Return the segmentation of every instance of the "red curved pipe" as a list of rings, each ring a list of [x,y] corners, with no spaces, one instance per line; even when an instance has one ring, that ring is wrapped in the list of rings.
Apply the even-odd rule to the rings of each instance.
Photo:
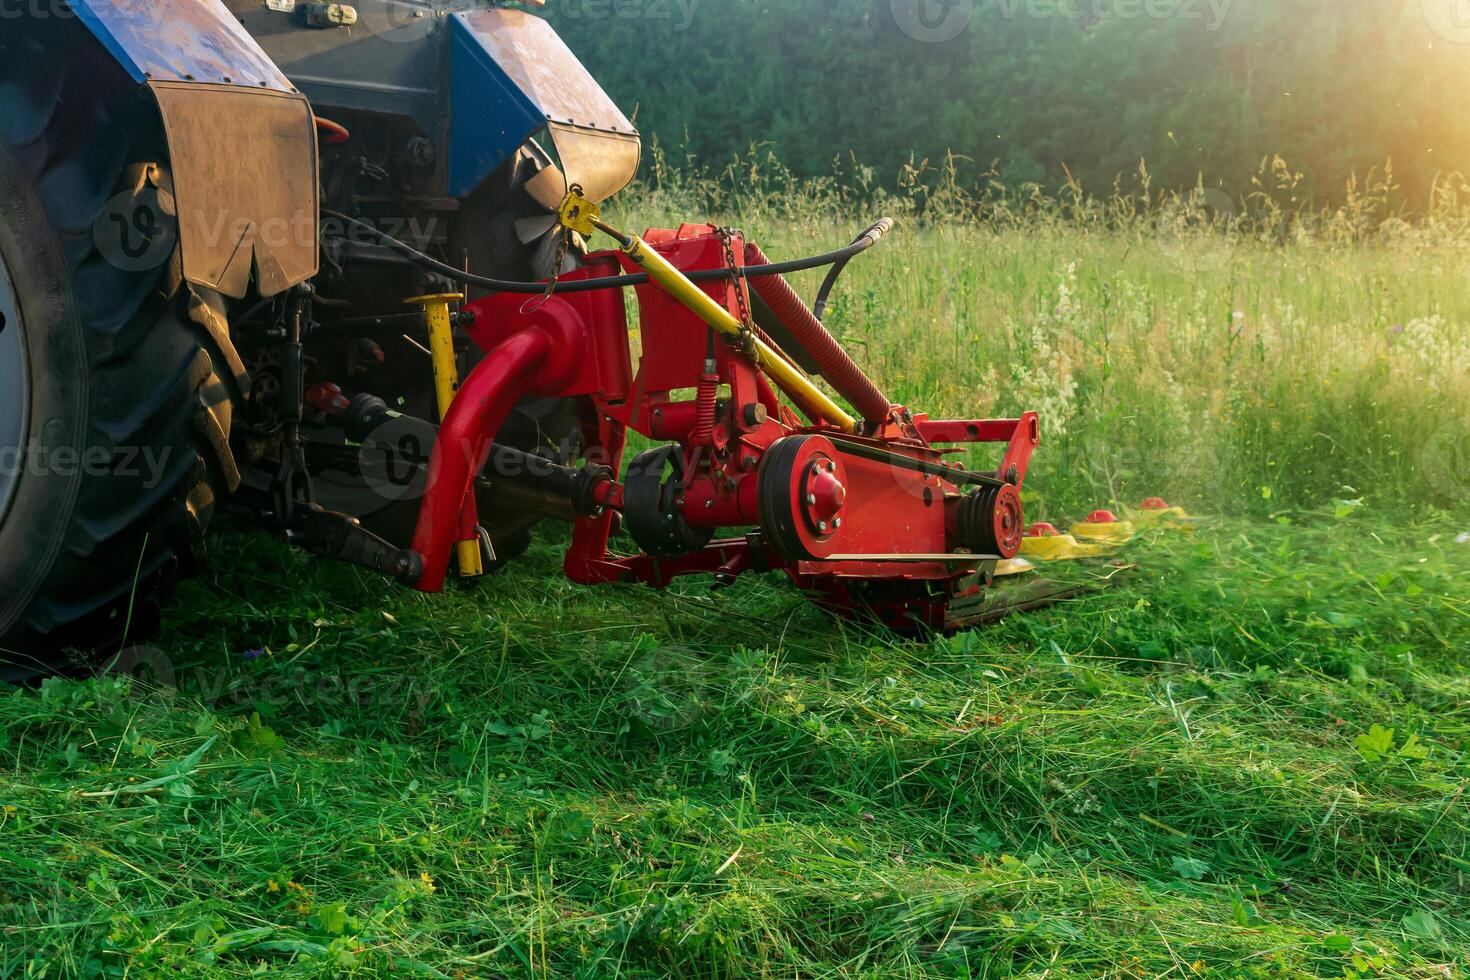
[[[821,373],[841,395],[845,396],[870,425],[877,426],[887,420],[891,407],[889,399],[849,356],[822,323],[780,275],[751,277],[750,282],[756,292],[819,366]],[[771,264],[760,248],[747,242],[745,254],[746,263],[750,265]]]
[[[315,115],[314,119],[323,143],[330,145],[339,145],[347,142],[351,136],[350,131],[344,126],[332,120]]]
[[[412,548],[424,559],[424,573],[413,587],[424,592],[441,592],[454,544],[458,536],[460,517],[473,480],[487,458],[491,442],[513,407],[523,398],[545,384],[541,370],[547,363],[552,343],[544,333],[533,330],[514,334],[491,350],[463,383],[442,425],[430,459],[427,488],[420,512]]]

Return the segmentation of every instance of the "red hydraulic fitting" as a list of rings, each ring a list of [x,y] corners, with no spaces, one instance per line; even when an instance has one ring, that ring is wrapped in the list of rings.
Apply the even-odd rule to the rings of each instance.
[[[350,403],[339,386],[333,383],[323,383],[309,386],[305,393],[304,400],[308,406],[331,418],[340,417],[348,408]]]

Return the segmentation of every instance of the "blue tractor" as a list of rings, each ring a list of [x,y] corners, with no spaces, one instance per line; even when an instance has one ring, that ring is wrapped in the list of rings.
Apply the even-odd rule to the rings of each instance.
[[[33,0],[29,10],[0,24],[0,647],[10,675],[56,669],[86,650],[105,655],[155,629],[168,586],[203,562],[210,517],[227,506],[319,553],[377,567],[412,530],[424,460],[437,416],[423,316],[405,298],[465,290],[465,282],[546,280],[578,263],[556,226],[555,208],[573,185],[594,201],[609,197],[630,181],[639,162],[639,134],[541,17],[485,0],[363,0],[350,4],[278,0]],[[479,507],[487,567],[525,550],[533,524],[565,507],[582,420],[561,401],[521,403],[495,450],[516,455],[517,479],[500,481]],[[395,452],[366,452],[362,431],[387,429]],[[465,344],[454,351],[466,370],[475,356]]]

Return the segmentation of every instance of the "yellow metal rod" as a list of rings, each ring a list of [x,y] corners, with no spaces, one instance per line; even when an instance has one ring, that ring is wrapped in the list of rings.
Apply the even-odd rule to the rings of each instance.
[[[433,370],[439,419],[442,423],[459,389],[459,379],[454,343],[450,304],[464,300],[461,294],[436,294],[411,298],[404,302],[420,305],[425,312],[429,334],[429,346]],[[471,541],[461,541],[456,544],[457,566],[462,577],[477,577],[485,575],[479,539]]]
[[[649,278],[714,329],[727,336],[740,337],[743,325],[727,310],[695,284],[638,236],[624,234],[598,221],[596,226],[620,240],[623,252],[646,272]],[[820,418],[851,434],[858,431],[858,422],[805,376],[758,337],[753,337],[756,364],[794,399],[816,411]]]

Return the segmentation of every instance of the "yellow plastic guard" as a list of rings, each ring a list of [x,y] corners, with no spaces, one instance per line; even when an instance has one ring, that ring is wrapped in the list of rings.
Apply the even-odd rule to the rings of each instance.
[[[1112,544],[1125,544],[1135,536],[1136,528],[1130,521],[1120,520],[1110,511],[1100,510],[1092,513],[1087,519],[1072,526],[1071,533],[1080,540]]]
[[[1105,545],[1080,543],[1072,534],[1056,534],[1047,536],[1023,538],[1019,555],[1033,561],[1059,561],[1072,560],[1103,555],[1109,550]]]
[[[1199,521],[1180,507],[1170,506],[1160,498],[1148,498],[1137,508],[1125,507],[1124,514],[1127,520],[1140,530],[1158,528],[1190,529]]]

